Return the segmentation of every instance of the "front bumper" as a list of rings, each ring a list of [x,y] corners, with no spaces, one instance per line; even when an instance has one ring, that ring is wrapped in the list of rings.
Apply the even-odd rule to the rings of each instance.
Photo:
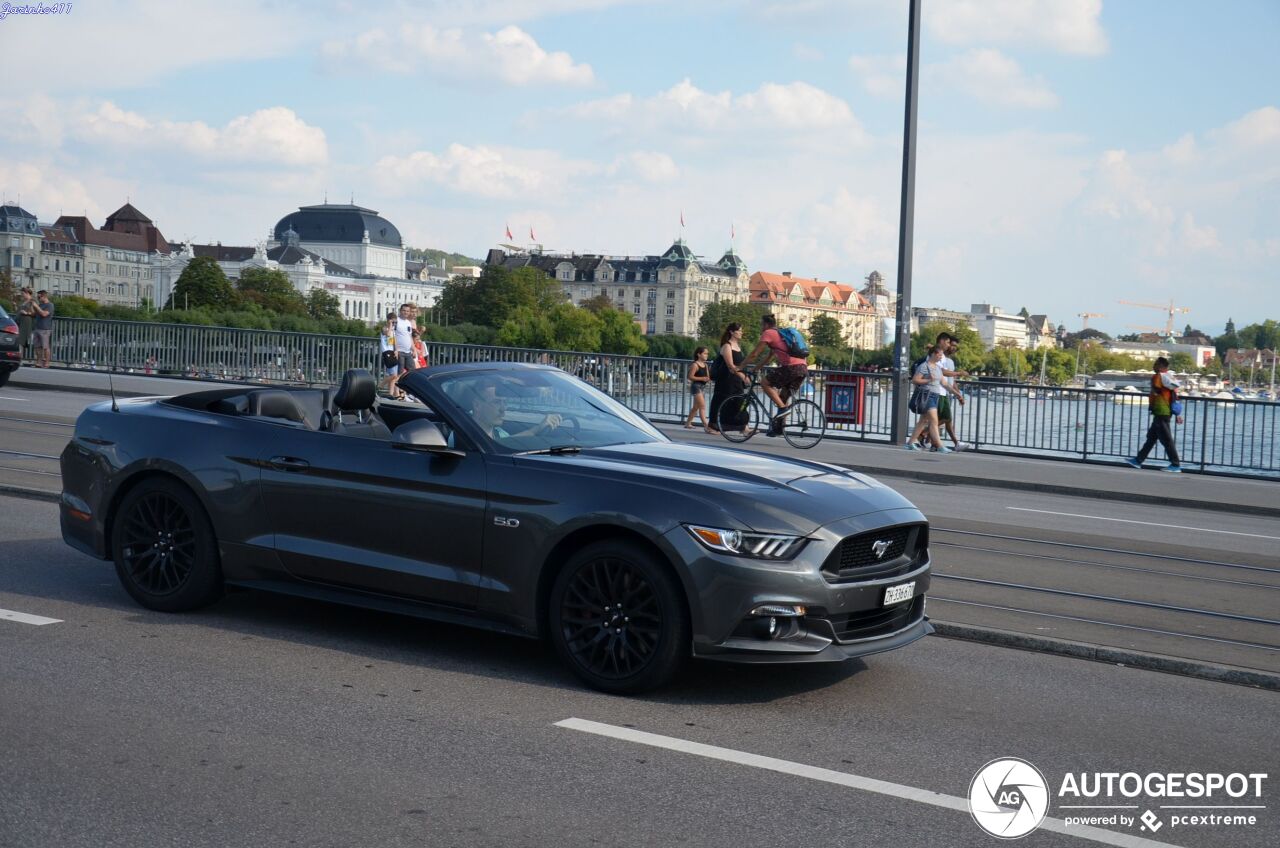
[[[902,647],[932,632],[924,610],[931,569],[927,546],[923,544],[897,568],[879,577],[835,579],[822,568],[845,538],[926,521],[917,510],[904,508],[882,511],[833,522],[808,535],[809,542],[796,558],[783,564],[713,553],[697,543],[682,526],[675,528],[664,537],[685,563],[693,627],[693,656],[741,663],[799,663],[840,661]],[[751,611],[760,605],[774,603],[804,605],[808,610],[782,638],[764,638],[752,625]],[[883,606],[887,587],[915,583],[911,599],[898,604]]]

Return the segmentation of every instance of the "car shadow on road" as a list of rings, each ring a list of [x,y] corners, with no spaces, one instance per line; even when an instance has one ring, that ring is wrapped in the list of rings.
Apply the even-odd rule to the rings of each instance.
[[[49,538],[12,541],[5,546],[14,563],[0,572],[0,592],[50,600],[121,614],[126,622],[152,629],[196,632],[203,627],[225,631],[249,638],[266,639],[347,654],[367,660],[563,690],[590,693],[542,642],[480,629],[264,591],[233,589],[210,607],[182,614],[157,613],[137,606],[120,586],[112,565],[63,548],[60,542]],[[844,683],[868,668],[862,660],[795,666],[753,666],[698,660],[687,663],[681,673],[663,690],[639,697],[650,702],[687,705],[771,702]]]

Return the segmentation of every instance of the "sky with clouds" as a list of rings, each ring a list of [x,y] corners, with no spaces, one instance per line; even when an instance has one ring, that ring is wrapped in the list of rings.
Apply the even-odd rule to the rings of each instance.
[[[0,192],[50,222],[60,214],[87,214],[98,223],[128,197],[173,240],[253,244],[298,205],[353,199],[397,223],[407,242],[481,256],[511,229],[523,244],[531,226],[548,249],[617,254],[660,253],[682,231],[695,252],[716,259],[736,232],[736,247],[752,268],[856,283],[875,269],[895,281],[907,9],[905,0],[478,0],[362,3],[330,0],[118,0],[76,3],[69,14],[0,19],[0,45],[13,72],[0,97]],[[1106,313],[1090,324],[1114,332],[1164,324],[1161,312],[1118,304],[1120,299],[1189,305],[1186,321],[1215,334],[1230,316],[1240,325],[1280,315],[1280,4],[1267,0],[1215,4],[1160,0],[924,0],[913,302],[956,309],[987,300],[1014,312],[1023,306],[1078,329],[1080,312]]]

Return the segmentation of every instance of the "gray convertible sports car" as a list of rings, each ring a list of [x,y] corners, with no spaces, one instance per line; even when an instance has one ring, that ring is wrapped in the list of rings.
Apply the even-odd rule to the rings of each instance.
[[[353,370],[332,390],[226,387],[179,396],[96,404],[82,413],[62,458],[61,528],[68,544],[114,564],[123,586],[142,606],[167,612],[191,609],[217,600],[226,584],[266,589],[548,639],[567,665],[589,685],[610,692],[640,692],[662,685],[688,656],[757,664],[837,661],[900,647],[930,633],[924,606],[930,571],[927,520],[907,500],[868,477],[832,465],[670,441],[641,415],[555,367],[481,362],[412,372],[398,383],[422,404],[379,403],[371,374]]]

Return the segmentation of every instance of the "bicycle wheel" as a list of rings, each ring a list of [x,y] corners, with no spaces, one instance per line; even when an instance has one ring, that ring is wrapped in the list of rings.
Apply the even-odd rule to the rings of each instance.
[[[817,403],[807,400],[794,400],[787,411],[784,421],[783,434],[786,441],[794,447],[801,449],[811,448],[821,441],[825,433],[825,415]]]
[[[749,391],[728,398],[723,402],[718,412],[716,425],[726,439],[735,443],[745,442],[765,426],[763,407],[753,393]]]

